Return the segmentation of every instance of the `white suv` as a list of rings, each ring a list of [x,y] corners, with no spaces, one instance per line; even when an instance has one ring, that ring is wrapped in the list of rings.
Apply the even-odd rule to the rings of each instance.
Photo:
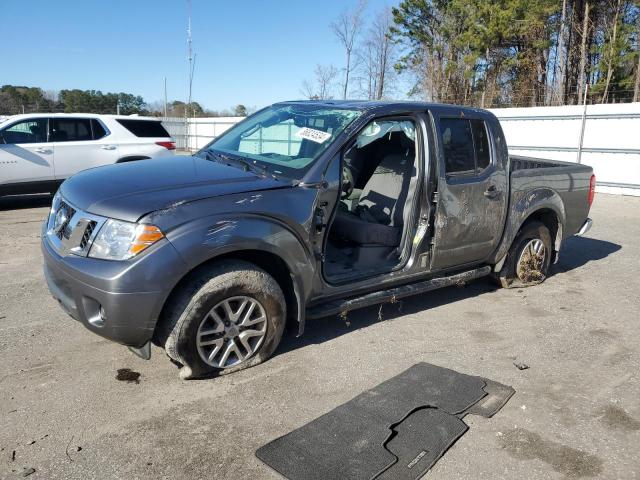
[[[9,117],[0,123],[0,196],[13,194],[54,192],[63,180],[82,170],[108,164],[170,156],[174,156],[175,144],[159,119],[146,117],[85,114],[25,114]]]

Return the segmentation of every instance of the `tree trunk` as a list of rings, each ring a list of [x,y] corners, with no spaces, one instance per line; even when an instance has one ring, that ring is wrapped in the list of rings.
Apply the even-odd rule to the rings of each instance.
[[[610,38],[610,46],[607,64],[607,74],[606,78],[605,87],[602,98],[601,103],[605,103],[607,99],[609,91],[610,84],[613,73],[614,53],[615,45],[617,38],[617,31],[619,14],[620,10],[621,0],[618,0],[616,7],[616,11],[614,16],[613,25],[613,30],[612,34]]]
[[[580,53],[580,63],[578,77],[578,102],[582,100],[586,76],[587,48],[587,40],[589,32],[590,7],[589,0],[585,1],[583,24]]]
[[[384,94],[385,76],[387,67],[388,57],[388,43],[389,39],[385,38],[381,46],[380,51],[379,63],[378,67],[379,69],[377,81],[376,99],[381,100]]]
[[[345,79],[343,91],[343,99],[347,99],[348,84],[349,80],[350,69],[350,65],[351,51],[347,49],[346,58],[346,62]]]
[[[557,57],[560,56],[559,66],[558,70],[554,70],[554,74],[557,84],[556,99],[555,103],[561,106],[564,90],[565,92],[566,72],[567,58],[568,50],[565,54],[565,40],[567,28],[566,29],[567,15],[567,0],[563,0],[558,42],[557,46],[556,63],[557,65]]]
[[[638,48],[638,62],[636,70],[636,75],[634,91],[633,102],[637,102],[640,101],[640,45]]]

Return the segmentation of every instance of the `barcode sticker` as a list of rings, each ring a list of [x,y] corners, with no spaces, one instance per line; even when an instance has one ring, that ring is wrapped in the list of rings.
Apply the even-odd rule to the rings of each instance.
[[[306,127],[304,127],[298,131],[296,135],[301,138],[306,139],[312,141],[316,143],[323,143],[331,137],[331,134],[318,130]]]

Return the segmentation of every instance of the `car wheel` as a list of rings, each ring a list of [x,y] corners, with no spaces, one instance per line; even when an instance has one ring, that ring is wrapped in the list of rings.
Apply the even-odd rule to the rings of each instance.
[[[286,322],[286,306],[283,293],[277,282],[266,272],[250,263],[241,261],[222,261],[213,267],[199,272],[170,300],[170,304],[161,321],[157,342],[163,346],[168,356],[181,364],[180,378],[189,379],[230,373],[262,363],[272,355],[281,340]]]
[[[512,244],[503,267],[496,277],[504,288],[536,285],[544,281],[548,275],[551,260],[553,253],[549,229],[543,224],[534,220],[524,225]]]

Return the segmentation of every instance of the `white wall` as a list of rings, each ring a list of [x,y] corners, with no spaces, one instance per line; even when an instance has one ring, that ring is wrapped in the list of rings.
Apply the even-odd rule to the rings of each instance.
[[[243,117],[214,117],[210,118],[195,118],[189,119],[188,128],[188,133],[189,139],[187,148],[193,151],[200,149],[229,128],[245,118]]]
[[[581,162],[593,167],[598,184],[597,191],[607,193],[613,193],[640,196],[640,103],[589,105],[587,110]],[[492,112],[500,119],[509,147],[510,153],[521,155],[575,162],[577,161],[583,110],[583,106],[564,106],[560,107],[544,107],[493,109]]]

